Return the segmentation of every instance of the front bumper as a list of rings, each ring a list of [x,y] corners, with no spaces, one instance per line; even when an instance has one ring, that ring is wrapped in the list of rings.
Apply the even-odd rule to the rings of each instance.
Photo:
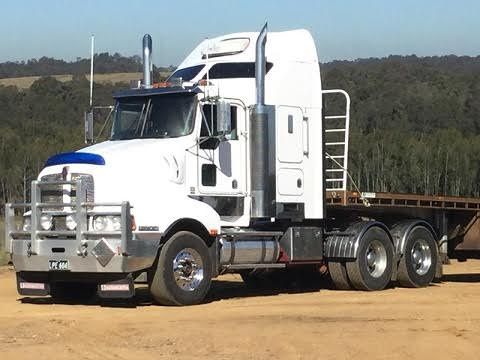
[[[111,273],[131,273],[141,271],[148,268],[153,264],[159,245],[159,240],[130,240],[125,251],[121,246],[121,239],[107,239],[85,240],[80,243],[74,240],[57,238],[58,239],[45,239],[38,241],[35,254],[31,250],[31,240],[11,239],[12,247],[11,258],[16,271],[48,272],[52,271],[49,264],[51,260],[68,261],[68,272]]]
[[[161,233],[153,234],[135,233],[132,228],[131,206],[128,202],[116,203],[86,203],[86,191],[81,179],[76,181],[32,181],[32,202],[24,204],[7,204],[5,213],[6,221],[6,250],[10,253],[16,272],[42,272],[57,273],[50,266],[52,260],[66,261],[68,268],[62,272],[64,277],[74,277],[72,273],[136,273],[151,267],[156,257],[160,242]],[[69,186],[75,185],[77,193],[75,203],[41,203],[41,197],[42,187],[54,185]],[[42,231],[39,223],[41,215],[46,209],[56,216],[74,215],[77,223],[76,229],[72,231],[58,230]],[[121,222],[120,231],[94,231],[89,228],[89,221],[96,215],[109,215],[120,216]],[[15,219],[15,209],[24,211],[30,208],[31,212],[31,231],[22,231],[17,225]],[[52,213],[51,208],[56,208]]]

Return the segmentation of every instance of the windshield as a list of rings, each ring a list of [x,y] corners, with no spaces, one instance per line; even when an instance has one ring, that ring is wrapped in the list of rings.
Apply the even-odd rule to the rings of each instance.
[[[138,138],[168,138],[184,136],[190,134],[193,129],[195,106],[195,98],[194,94],[170,94],[150,97],[130,97],[118,99],[116,104],[112,129],[111,140],[120,140]]]
[[[167,82],[173,79],[174,78],[181,78],[183,82],[184,81],[190,81],[196,77],[199,73],[205,66],[206,65],[197,65],[190,67],[176,70],[167,80]]]

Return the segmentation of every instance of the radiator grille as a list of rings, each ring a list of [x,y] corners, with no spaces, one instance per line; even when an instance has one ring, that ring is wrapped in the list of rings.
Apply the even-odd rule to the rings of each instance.
[[[68,196],[66,200],[72,203],[76,201],[76,185],[50,185],[42,187],[41,193],[41,201],[44,203],[60,203],[64,202],[64,195]],[[94,183],[93,176],[87,174],[71,173],[71,181],[76,181],[81,179],[86,189],[86,202],[94,202]],[[52,174],[43,176],[40,180],[45,182],[52,181],[62,181],[62,174]]]
[[[94,202],[94,183],[93,176],[91,175],[86,174],[72,173],[71,178],[72,181],[76,181],[80,179],[81,179],[86,189],[86,201],[89,202]],[[76,187],[77,186],[73,185],[71,191],[71,192],[70,196],[73,203],[76,199]]]
[[[50,185],[48,186],[44,186],[41,191],[41,203],[59,203],[63,202],[63,189],[62,185]],[[52,174],[50,175],[46,175],[41,178],[41,182],[58,181],[62,181],[62,174]],[[55,210],[55,208],[47,208],[44,210]]]

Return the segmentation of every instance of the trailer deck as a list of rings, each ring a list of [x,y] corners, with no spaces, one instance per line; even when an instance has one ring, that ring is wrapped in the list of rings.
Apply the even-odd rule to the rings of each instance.
[[[480,198],[474,198],[447,196],[407,194],[399,193],[367,192],[361,193],[353,191],[327,191],[327,206],[368,207],[393,207],[416,208],[442,209],[449,210],[465,210],[480,211]]]

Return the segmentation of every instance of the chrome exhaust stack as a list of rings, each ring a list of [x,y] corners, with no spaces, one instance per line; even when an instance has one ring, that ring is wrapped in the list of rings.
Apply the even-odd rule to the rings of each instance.
[[[149,89],[147,88],[152,88],[152,64],[151,60],[152,46],[152,39],[149,34],[145,34],[143,38],[143,87]]]
[[[265,85],[266,63],[265,47],[267,39],[267,24],[266,22],[259,34],[256,44],[255,76],[256,92],[256,108],[260,113],[260,108],[265,105]]]
[[[250,110],[250,140],[251,190],[252,201],[251,218],[272,218],[275,214],[275,191],[276,187],[275,178],[275,136],[274,107],[265,105],[265,87],[266,65],[266,55],[265,50],[267,38],[267,24],[265,24],[259,34],[256,43],[255,78],[256,94],[256,103]]]

